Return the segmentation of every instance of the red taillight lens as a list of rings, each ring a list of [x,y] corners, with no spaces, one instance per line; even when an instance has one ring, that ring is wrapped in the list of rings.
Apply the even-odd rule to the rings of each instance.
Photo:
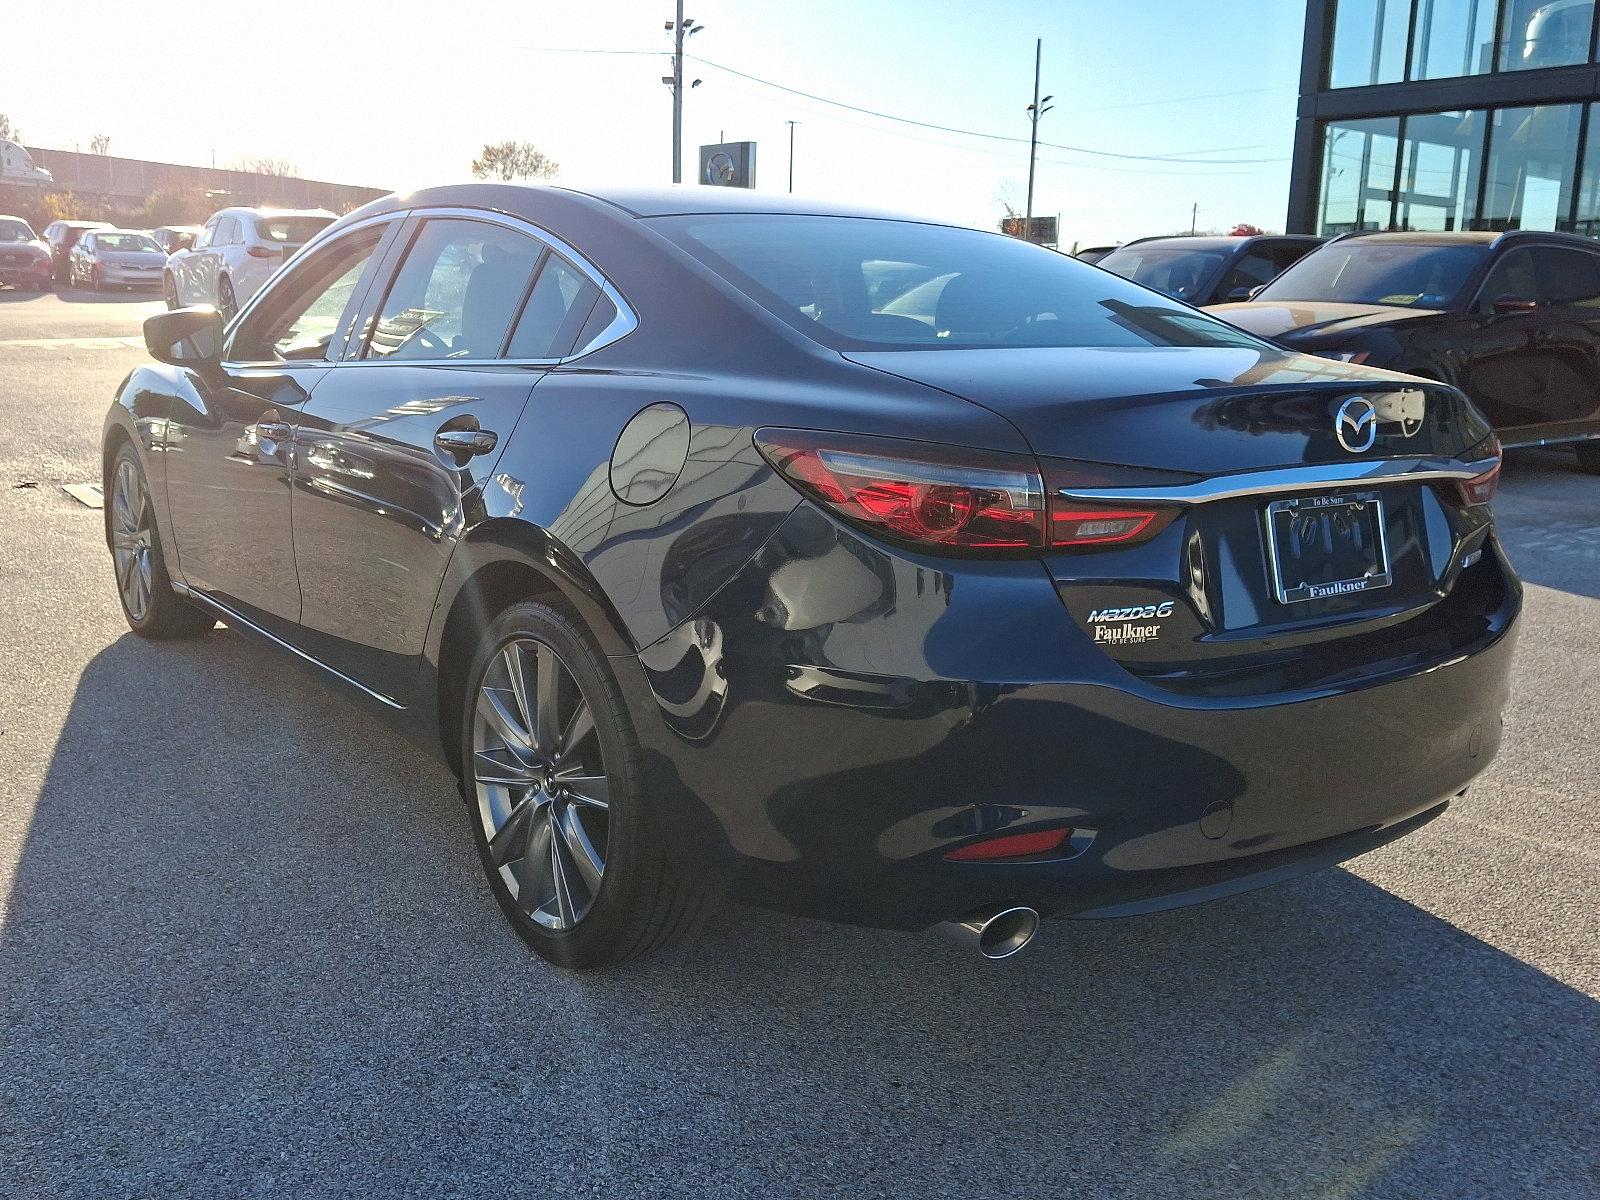
[[[1483,505],[1491,502],[1497,490],[1502,464],[1502,446],[1497,436],[1491,436],[1487,443],[1468,453],[1471,458],[1479,458],[1492,456],[1495,462],[1490,469],[1469,479],[1458,482],[1458,489],[1463,503],[1467,505]]]
[[[1036,550],[1044,546],[1044,489],[1037,466],[1027,459],[933,444],[789,430],[760,430],[756,444],[768,461],[801,491],[843,517],[918,546],[979,552]]]
[[[250,245],[247,250],[248,255],[255,258],[272,259],[282,258],[282,251],[276,248],[257,245]]]
[[[1116,506],[1098,507],[1064,501],[1047,489],[1038,464],[1032,457],[894,439],[782,429],[762,429],[756,433],[756,444],[766,459],[798,489],[842,517],[903,542],[952,553],[1013,554],[1132,543],[1150,538],[1172,520],[1173,511]]]
[[[948,861],[989,861],[1041,855],[1057,850],[1066,842],[1073,831],[1070,827],[995,837],[965,846],[944,854]]]

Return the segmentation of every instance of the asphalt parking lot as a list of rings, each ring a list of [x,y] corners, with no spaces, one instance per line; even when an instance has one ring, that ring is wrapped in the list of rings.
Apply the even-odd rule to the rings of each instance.
[[[1600,488],[1557,451],[1512,455],[1497,509],[1529,595],[1503,754],[1466,800],[1419,834],[1330,872],[1202,908],[1123,922],[1051,923],[1028,954],[999,965],[935,939],[819,925],[725,905],[690,943],[610,976],[556,973],[524,950],[489,898],[447,772],[289,658],[222,627],[201,641],[151,646],[130,635],[119,613],[97,514],[63,495],[62,483],[97,479],[100,422],[112,389],[143,354],[138,321],[160,305],[146,298],[0,294],[0,918],[0,1197],[655,1195],[754,1196],[1585,1198],[1600,1196]]]

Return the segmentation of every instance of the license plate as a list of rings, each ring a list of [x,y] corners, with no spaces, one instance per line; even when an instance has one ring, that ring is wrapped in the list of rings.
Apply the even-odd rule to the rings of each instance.
[[[1381,498],[1376,491],[1336,496],[1306,496],[1274,501],[1266,506],[1267,546],[1272,582],[1277,600],[1284,605],[1383,588],[1392,582]]]

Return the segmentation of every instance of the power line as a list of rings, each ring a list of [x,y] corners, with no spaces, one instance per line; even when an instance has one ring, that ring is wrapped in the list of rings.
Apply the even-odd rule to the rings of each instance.
[[[881,119],[954,134],[1015,143],[1028,143],[1027,138],[959,128],[877,111],[790,87],[740,71],[698,56],[687,55],[703,65],[780,91]],[[1145,155],[1099,150],[1066,144],[1042,142],[1038,145],[1071,152],[1126,160],[1189,163],[1197,165],[1240,165],[1288,161],[1282,158],[1260,159],[1196,159],[1181,156],[1205,151],[1191,151],[1165,155]]]

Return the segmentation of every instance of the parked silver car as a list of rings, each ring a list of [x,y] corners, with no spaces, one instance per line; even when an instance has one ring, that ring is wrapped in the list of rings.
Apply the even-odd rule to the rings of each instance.
[[[75,286],[87,286],[98,292],[114,287],[160,287],[167,255],[148,232],[119,229],[100,229],[84,233],[73,247],[68,258],[68,283]]]

